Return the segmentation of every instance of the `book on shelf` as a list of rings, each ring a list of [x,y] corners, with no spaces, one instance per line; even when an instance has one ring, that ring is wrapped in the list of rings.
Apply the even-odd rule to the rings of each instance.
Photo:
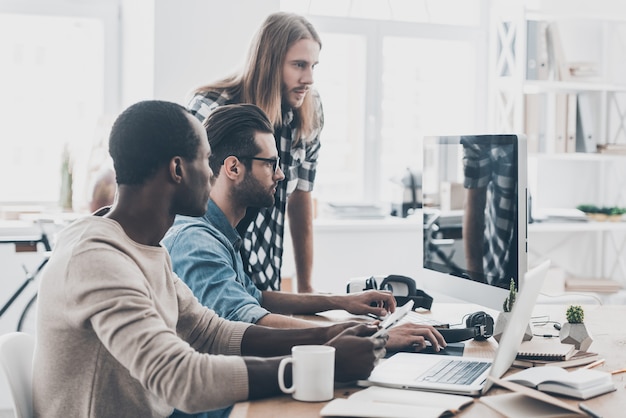
[[[599,75],[600,73],[597,62],[587,61],[580,61],[578,62],[569,62],[568,66],[569,70],[569,73],[572,78],[579,79],[583,78],[587,79],[591,79],[595,80]]]
[[[599,353],[577,350],[568,360],[558,361],[560,360],[520,359],[515,359],[512,365],[519,368],[541,367],[546,366],[553,366],[565,368],[577,367],[589,364],[599,359]]]
[[[546,117],[547,107],[545,95],[537,94],[524,94],[525,107],[524,116],[525,114],[524,128],[527,138],[527,149],[529,153],[537,153],[546,151],[546,128],[547,122]]]
[[[578,95],[575,93],[568,93],[567,96],[566,125],[566,139],[565,152],[572,153],[577,151],[576,146],[577,137],[578,107]]]
[[[567,149],[567,124],[568,116],[567,112],[568,98],[568,93],[555,93],[555,103],[554,134],[554,147],[553,152],[558,153],[564,153]]]
[[[553,78],[556,80],[570,80],[570,74],[558,26],[556,22],[550,22],[547,27],[546,33],[550,66],[553,73]]]
[[[575,148],[577,152],[582,152],[593,153],[597,152],[597,142],[594,122],[595,118],[593,106],[591,102],[592,99],[588,93],[580,93],[578,96],[578,111],[576,124],[577,126],[576,133]]]
[[[587,399],[616,390],[610,373],[598,370],[581,368],[573,371],[568,371],[560,367],[547,366],[541,367],[527,368],[504,378],[504,380],[509,381],[544,392],[568,396],[579,399]]]
[[[549,58],[547,34],[548,22],[542,21],[529,20],[527,23],[527,53],[526,80],[548,80],[550,68],[549,65]]]
[[[518,360],[545,360],[562,361],[569,360],[574,354],[576,350],[573,344],[566,344],[555,341],[534,338],[528,341],[524,341],[520,344],[516,358]]]
[[[370,387],[353,394],[347,398],[336,398],[324,406],[320,413],[322,417],[330,416],[337,417],[395,417],[399,418],[430,417],[448,416],[456,414],[460,410],[473,402],[473,398],[468,396],[435,393],[380,387]]]
[[[598,145],[598,152],[602,154],[619,155],[626,155],[626,144],[604,144],[602,145]]]

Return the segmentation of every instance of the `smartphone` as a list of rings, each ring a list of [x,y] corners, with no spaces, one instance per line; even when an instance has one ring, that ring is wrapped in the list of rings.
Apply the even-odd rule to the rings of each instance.
[[[389,315],[381,322],[380,327],[381,327],[376,333],[372,335],[372,338],[377,338],[386,334],[391,327],[392,327],[399,321],[409,312],[412,310],[414,303],[411,299],[406,304],[396,309],[393,313]]]

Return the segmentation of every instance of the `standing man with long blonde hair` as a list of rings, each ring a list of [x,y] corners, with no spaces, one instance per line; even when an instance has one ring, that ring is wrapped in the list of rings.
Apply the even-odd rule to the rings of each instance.
[[[313,188],[320,145],[319,136],[323,126],[323,113],[320,97],[313,88],[313,71],[318,62],[322,42],[313,26],[303,17],[295,14],[280,12],[268,16],[257,33],[250,49],[247,61],[241,73],[196,89],[187,107],[201,122],[217,107],[225,104],[250,103],[257,105],[267,114],[274,127],[274,135],[279,152],[281,168],[286,175],[276,192],[274,207],[249,210],[237,227],[244,240],[241,252],[247,272],[261,290],[280,290],[285,212],[288,216],[294,251],[298,292],[313,292],[311,280],[313,259],[313,207],[311,193]]]

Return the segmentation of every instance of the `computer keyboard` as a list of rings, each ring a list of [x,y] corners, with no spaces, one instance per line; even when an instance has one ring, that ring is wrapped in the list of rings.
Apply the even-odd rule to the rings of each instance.
[[[471,383],[487,369],[491,364],[491,362],[472,361],[464,360],[450,360],[446,359],[441,361],[436,364],[417,379],[419,381],[465,385]]]

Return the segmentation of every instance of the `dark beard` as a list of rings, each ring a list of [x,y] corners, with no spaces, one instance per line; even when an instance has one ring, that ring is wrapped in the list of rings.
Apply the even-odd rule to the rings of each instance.
[[[269,207],[274,205],[274,196],[271,191],[264,189],[253,175],[249,172],[247,172],[242,182],[233,192],[233,197],[240,202],[246,207],[262,208]]]

